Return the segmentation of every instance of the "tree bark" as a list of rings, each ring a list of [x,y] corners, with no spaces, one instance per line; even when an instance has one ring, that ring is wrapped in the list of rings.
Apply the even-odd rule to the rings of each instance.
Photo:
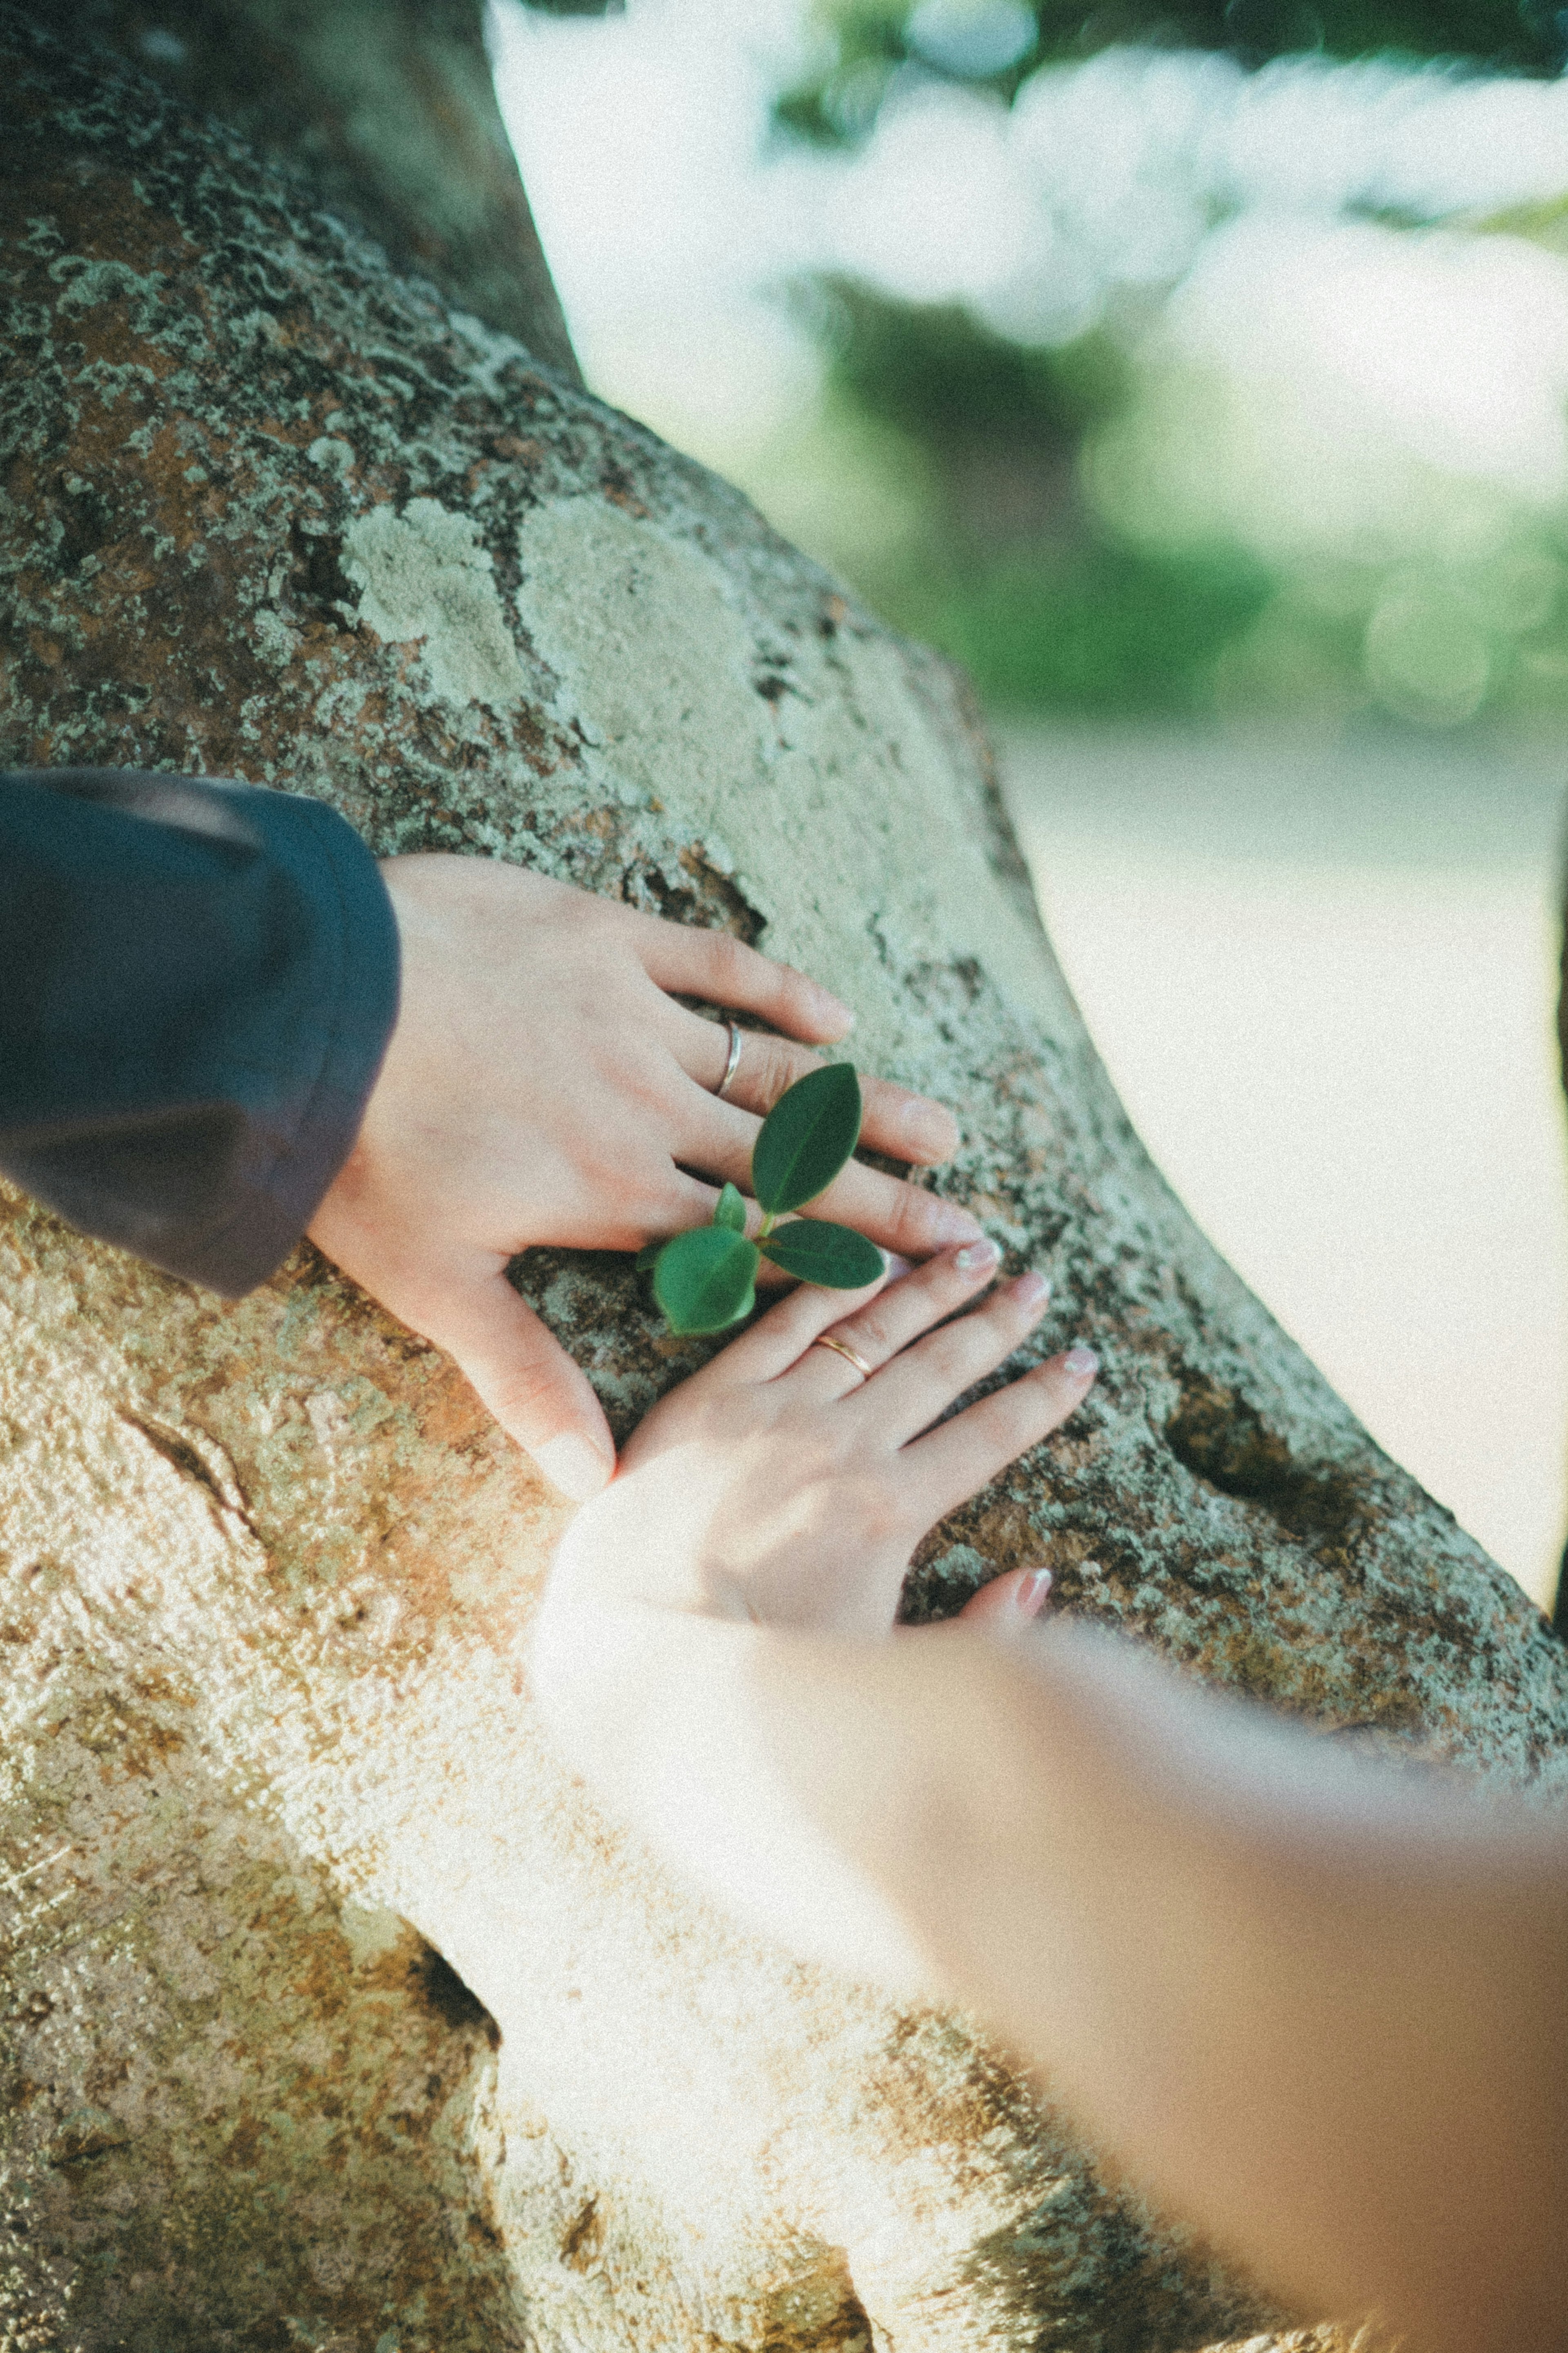
[[[74,12],[78,37],[128,57],[187,105],[220,119],[268,159],[296,167],[315,198],[374,237],[395,267],[426,275],[452,304],[523,343],[535,357],[576,383],[582,379],[495,95],[477,0],[83,0]]]
[[[0,2341],[17,2348],[579,2348],[897,2349],[1330,2348],[1101,2178],[1062,2116],[952,2015],[907,2014],[738,1936],[597,1819],[537,1734],[516,1659],[561,1514],[449,1367],[302,1246],[274,1282],[234,1306],[76,1236],[15,1190],[0,1188]],[[858,1006],[863,1061],[957,1104],[967,1139],[950,1183],[1057,1286],[1042,1348],[1092,1339],[1106,1373],[1076,1424],[935,1532],[910,1584],[910,1615],[949,1612],[993,1569],[1048,1561],[1062,1606],[1142,1633],[1195,1672],[1365,1741],[1433,1748],[1551,1792],[1564,1781],[1568,1671],[1541,1612],[1371,1440],[1185,1218],[1118,1109],[1045,942],[961,681],[879,625],[718,482],[431,288],[224,124],[192,114],[148,73],[0,4],[5,356],[0,761],[165,765],[312,792],[342,810],[382,852],[433,848],[514,860],[686,920],[726,926],[812,969]],[[665,1336],[625,1261],[536,1250],[514,1273],[586,1366],[620,1431],[703,1353]]]

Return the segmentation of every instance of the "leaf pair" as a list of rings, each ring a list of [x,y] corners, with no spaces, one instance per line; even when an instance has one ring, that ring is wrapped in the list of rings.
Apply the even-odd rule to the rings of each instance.
[[[857,1073],[848,1064],[831,1064],[811,1072],[785,1092],[762,1125],[752,1155],[752,1185],[765,1218],[755,1242],[746,1238],[744,1198],[732,1184],[724,1185],[710,1224],[647,1246],[638,1257],[639,1269],[652,1269],[654,1294],[673,1332],[690,1335],[722,1330],[750,1314],[755,1303],[755,1279],[763,1255],[801,1281],[829,1288],[856,1289],[876,1281],[885,1269],[881,1251],[849,1228],[821,1220],[797,1220],[777,1229],[775,1219],[803,1207],[827,1187],[851,1156],[860,1133],[862,1103]]]

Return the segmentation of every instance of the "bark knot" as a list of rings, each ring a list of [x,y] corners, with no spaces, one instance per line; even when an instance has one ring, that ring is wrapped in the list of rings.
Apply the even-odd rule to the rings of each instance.
[[[1356,1476],[1339,1466],[1302,1464],[1296,1460],[1286,1439],[1241,1398],[1204,1374],[1190,1373],[1184,1381],[1180,1400],[1163,1432],[1172,1451],[1189,1472],[1230,1498],[1266,1509],[1289,1535],[1312,1546],[1348,1547],[1364,1532],[1368,1517],[1367,1503]]]

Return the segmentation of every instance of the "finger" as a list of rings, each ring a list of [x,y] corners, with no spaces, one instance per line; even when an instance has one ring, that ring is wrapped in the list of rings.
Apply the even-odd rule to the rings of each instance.
[[[983,1229],[974,1216],[958,1204],[904,1181],[851,1161],[824,1193],[804,1208],[802,1214],[850,1225],[880,1245],[913,1258],[925,1258],[951,1244],[980,1240]]]
[[[863,1409],[890,1442],[902,1446],[935,1421],[959,1394],[1002,1364],[1043,1316],[1050,1297],[1048,1282],[1032,1271],[998,1288],[975,1312],[952,1322],[905,1349],[868,1387]]]
[[[673,1185],[641,1227],[630,1229],[624,1246],[634,1250],[694,1227],[710,1224],[721,1194],[719,1188],[677,1169],[673,1171]],[[759,1261],[755,1281],[758,1290],[775,1292],[795,1284],[799,1280],[764,1258]],[[763,1216],[754,1198],[744,1197],[745,1233],[755,1241],[761,1229]],[[884,1253],[894,1275],[908,1271],[911,1262],[895,1253]]]
[[[994,1272],[1001,1256],[997,1246],[986,1237],[930,1261],[908,1279],[881,1290],[866,1304],[819,1326],[812,1340],[826,1338],[850,1350],[877,1374],[923,1332],[968,1303]],[[811,1394],[844,1395],[865,1384],[851,1359],[809,1343],[792,1377]]]
[[[722,1352],[697,1378],[756,1383],[772,1380],[796,1366],[816,1337],[851,1310],[868,1301],[895,1278],[890,1271],[877,1283],[850,1293],[802,1283]]]
[[[961,1137],[956,1121],[944,1106],[889,1081],[859,1074],[863,1105],[862,1143],[875,1150],[924,1166],[945,1160],[956,1150]],[[764,1117],[789,1087],[821,1065],[821,1057],[808,1049],[762,1031],[740,1030],[741,1055],[722,1100],[748,1113]],[[689,1074],[706,1092],[715,1095],[728,1066],[731,1029],[676,1008],[682,1020],[676,1053]]]
[[[655,1240],[661,1240],[691,1227],[710,1222],[720,1197],[720,1187],[673,1166],[668,1171],[668,1183],[660,1188],[658,1203],[649,1205],[648,1223],[636,1247]],[[748,1230],[753,1233],[761,1223],[761,1213],[752,1202],[747,1203]]]
[[[1099,1362],[1089,1349],[1077,1347],[1038,1366],[903,1449],[900,1459],[922,1519],[931,1525],[984,1486],[1005,1468],[1067,1420],[1082,1402],[1096,1376]]]
[[[765,956],[728,933],[671,923],[647,916],[640,952],[644,968],[658,985],[717,1005],[752,1012],[789,1036],[817,1042],[837,1042],[854,1026],[853,1010],[805,975]]]
[[[1053,1584],[1052,1572],[1044,1567],[1003,1573],[981,1587],[955,1616],[914,1626],[894,1626],[895,1640],[923,1641],[951,1636],[959,1626],[966,1626],[996,1639],[1008,1640],[1023,1634],[1043,1612]]]
[[[851,1225],[877,1244],[910,1259],[925,1259],[949,1244],[978,1240],[983,1233],[976,1219],[955,1203],[852,1162],[819,1198],[805,1206],[803,1215],[819,1216]],[[757,1130],[755,1120],[729,1103],[708,1098],[692,1111],[689,1149],[682,1149],[682,1162],[745,1187],[749,1185],[752,1150]]]
[[[551,1483],[574,1501],[584,1502],[605,1487],[615,1470],[615,1447],[602,1407],[580,1367],[500,1273],[453,1287],[416,1324],[451,1356],[501,1427],[530,1455]]]

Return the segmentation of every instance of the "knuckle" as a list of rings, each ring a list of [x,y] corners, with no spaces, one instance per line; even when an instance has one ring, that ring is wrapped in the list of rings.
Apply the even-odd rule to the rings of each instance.
[[[795,1081],[816,1063],[817,1059],[763,1033],[749,1033],[742,1055],[742,1070],[748,1058],[752,1060],[752,1074],[748,1091],[761,1103],[770,1110]]]
[[[888,1241],[900,1252],[918,1253],[930,1250],[933,1242],[932,1227],[936,1214],[931,1196],[900,1179],[889,1179],[886,1199],[885,1235]]]
[[[716,931],[710,935],[709,956],[713,981],[722,991],[737,991],[743,987],[752,953],[744,944],[727,932]]]
[[[903,1345],[892,1326],[892,1318],[874,1303],[834,1327],[834,1335],[855,1347],[858,1353],[879,1365],[889,1361]]]
[[[841,1538],[847,1530],[860,1542],[874,1547],[893,1541],[903,1533],[904,1516],[902,1508],[888,1480],[876,1475],[862,1474],[836,1482],[827,1493],[831,1525]]]
[[[986,1401],[988,1412],[999,1426],[1003,1438],[1022,1443],[1028,1433],[1055,1413],[1055,1405],[1047,1388],[1026,1375],[1005,1383],[993,1392]]]
[[[562,1384],[557,1371],[535,1360],[509,1365],[497,1372],[487,1385],[489,1402],[499,1417],[516,1426],[533,1428],[548,1419],[559,1419],[563,1409]]]
[[[1068,1412],[1053,1379],[1043,1366],[1034,1366],[996,1391],[990,1403],[1012,1441],[1018,1447],[1026,1446],[1057,1427]]]
[[[925,1345],[933,1367],[940,1377],[956,1388],[965,1385],[995,1352],[985,1344],[981,1317],[972,1314],[963,1316],[932,1335]]]

